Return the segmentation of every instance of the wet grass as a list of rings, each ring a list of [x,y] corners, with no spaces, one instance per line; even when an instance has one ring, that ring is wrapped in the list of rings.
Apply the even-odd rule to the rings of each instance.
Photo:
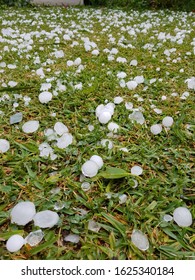
[[[114,23],[115,14],[119,15],[120,11],[100,9],[97,15],[94,9],[34,8],[32,10],[22,9],[9,9],[0,11],[0,29],[11,27],[20,33],[39,32],[44,31],[49,33],[33,37],[32,51],[18,50],[18,43],[11,44],[10,40],[0,40],[0,63],[16,64],[18,68],[11,70],[5,67],[0,74],[0,97],[7,94],[10,98],[0,102],[0,137],[9,140],[11,147],[7,153],[0,155],[0,251],[1,259],[120,259],[163,259],[195,259],[195,235],[194,224],[187,228],[181,228],[176,223],[163,221],[163,214],[172,214],[175,208],[182,206],[188,207],[194,219],[195,215],[194,146],[194,92],[188,89],[185,80],[194,75],[194,57],[191,43],[194,37],[194,14],[155,12],[150,19],[149,12],[127,12],[128,20],[123,25],[137,24],[139,29],[143,23],[156,21],[160,23],[152,27],[145,33],[138,33],[136,37],[131,36],[125,31],[121,32],[123,13],[119,21]],[[5,241],[16,232],[25,236],[37,228],[31,223],[23,227],[10,223],[10,211],[15,204],[23,200],[29,200],[35,203],[37,211],[49,209],[53,210],[54,204],[61,201],[65,203],[65,207],[58,211],[60,218],[59,224],[53,228],[44,230],[45,236],[41,244],[35,247],[25,246],[18,252],[11,254],[5,249]],[[84,192],[79,181],[82,164],[94,154],[100,155],[104,161],[104,166],[120,167],[129,172],[133,165],[141,165],[144,171],[143,175],[137,178],[131,176],[119,179],[107,179],[99,178],[87,180],[91,183],[90,191]],[[38,145],[46,140],[43,132],[46,128],[53,127],[56,121],[61,121],[67,125],[74,138],[74,143],[64,150],[54,148],[58,158],[54,161],[39,157]],[[95,116],[95,108],[106,100],[112,103],[115,96],[123,96],[124,102],[116,106],[112,120],[121,126],[117,138],[113,138],[114,147],[110,150],[101,146],[100,140],[107,137],[108,130],[106,125],[100,125]],[[53,76],[67,86],[66,92],[60,92],[46,105],[40,104],[38,98],[41,84]],[[128,80],[142,74],[145,79],[144,85],[139,85],[134,92],[120,87],[116,75],[120,71],[126,71]],[[181,45],[168,41],[159,43],[156,34],[164,32],[174,35],[176,27],[190,31]],[[132,124],[128,117],[130,111],[125,109],[125,102],[132,102],[135,108],[143,106],[146,121],[144,125]],[[131,234],[135,227],[147,235],[150,245],[149,249],[143,253],[131,243]],[[163,130],[160,135],[155,136],[150,133],[150,125],[162,121],[163,117],[169,115],[173,117],[174,123],[170,130]],[[41,128],[35,133],[29,136],[21,131],[22,124],[31,119],[40,120]],[[17,125],[9,125],[9,119],[13,113],[13,105],[16,100],[15,94],[21,94],[16,112],[23,112],[23,122]],[[102,49],[114,47],[120,51],[116,56],[126,57],[128,63],[122,64],[115,61],[108,62],[107,55]],[[100,55],[96,57],[85,51],[81,37],[87,37],[99,47]],[[64,42],[62,38],[66,28],[74,31],[73,24],[78,31],[74,39],[80,43],[72,49],[69,42]],[[66,60],[80,58],[85,69],[76,75],[74,67],[67,67]],[[65,242],[64,238],[69,232],[80,235],[80,242],[76,244]],[[98,233],[88,230],[88,222],[92,219],[102,227]],[[117,45],[122,34],[127,42],[135,46],[134,50]],[[63,50],[66,57],[55,59],[52,55],[53,50]],[[171,60],[167,62],[164,50],[174,48],[178,48],[171,56]],[[42,66],[47,77],[40,79],[34,72]],[[10,81],[19,82],[15,88],[6,88],[1,85]],[[119,204],[118,194],[126,194],[128,198],[125,204]],[[62,29],[52,38],[47,35],[57,26]],[[156,114],[151,107],[151,103],[163,110],[161,115]],[[147,42],[155,45],[151,51],[142,48]],[[130,67],[129,62],[133,59],[138,59],[138,67]],[[185,90],[190,92],[189,97],[183,101],[180,97]],[[31,100],[28,107],[24,105],[23,96],[29,96]],[[76,90],[71,86],[80,83],[84,86],[82,90]],[[117,39],[113,43],[108,40],[108,33]],[[129,149],[128,154],[120,151],[121,146]],[[94,124],[94,130],[89,132],[87,125]],[[41,62],[34,65],[34,60],[39,55]],[[48,59],[54,60],[52,64],[42,65]],[[164,79],[150,84],[151,78]],[[138,180],[138,187],[133,189],[134,179]],[[143,98],[143,102],[137,101],[136,93]],[[181,57],[179,62],[173,64],[172,59]],[[169,14],[175,17],[173,22],[168,21]],[[51,189],[59,188],[59,193],[52,193]],[[53,91],[56,85],[55,80],[51,82]],[[81,209],[87,211],[85,216],[80,214]],[[166,95],[167,99],[162,102],[161,95]],[[113,193],[109,200],[105,193]],[[51,117],[51,112],[56,112],[56,117]],[[177,92],[179,96],[172,96],[172,92]],[[185,19],[181,25],[181,19],[185,14]],[[56,44],[56,36],[61,40]],[[12,51],[6,51],[7,46]],[[155,71],[159,66],[161,71]]]

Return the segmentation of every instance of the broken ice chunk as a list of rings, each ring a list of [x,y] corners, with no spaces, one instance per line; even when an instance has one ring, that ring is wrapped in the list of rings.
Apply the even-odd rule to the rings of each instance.
[[[119,204],[124,204],[127,200],[127,195],[125,194],[123,194],[119,196]]]
[[[11,116],[10,117],[10,123],[11,125],[17,123],[21,122],[23,117],[23,114],[20,112],[15,114]]]
[[[42,230],[40,229],[41,230],[34,231],[29,233],[27,237],[25,239],[25,243],[29,244],[31,246],[35,246],[41,242],[44,236],[44,234]]]
[[[134,123],[134,121],[137,122],[137,123],[142,125],[143,123],[144,125],[145,119],[142,113],[143,112],[138,111],[134,111],[133,113],[129,115],[129,119],[133,121]]]
[[[103,147],[108,147],[108,149],[112,149],[113,148],[113,144],[111,140],[107,139],[103,139],[102,138],[101,143]]]
[[[64,133],[61,137],[57,139],[57,144],[56,142],[57,147],[61,149],[65,149],[67,147],[71,144],[72,144],[73,140],[73,136],[69,133]]]
[[[81,185],[82,190],[85,191],[89,191],[91,186],[89,182],[83,182]]]
[[[61,136],[65,133],[68,133],[69,131],[66,125],[65,125],[61,122],[56,122],[54,126],[54,129],[57,134]]]
[[[171,215],[167,214],[166,213],[163,217],[163,220],[167,222],[169,222],[173,220],[173,217]]]
[[[88,226],[88,230],[90,230],[94,232],[99,232],[99,231],[101,227],[98,223],[92,220],[89,220]]]
[[[80,239],[80,236],[75,234],[71,234],[67,235],[64,239],[65,241],[74,243],[78,243]]]
[[[14,206],[12,210],[10,216],[11,214],[11,221],[12,223],[16,223],[18,225],[25,225],[31,221],[36,213],[35,207],[34,203],[27,201],[25,202],[20,202]]]
[[[10,149],[10,145],[9,141],[8,141],[5,139],[0,139],[0,153],[4,153],[8,151]]]
[[[133,230],[131,237],[131,240],[134,245],[139,249],[144,251],[148,249],[149,247],[149,242],[146,235],[144,234],[139,230]]]
[[[34,221],[35,226],[39,226],[41,228],[50,228],[57,224],[59,220],[59,217],[57,213],[49,210],[45,210],[37,213],[36,214],[33,219]]]

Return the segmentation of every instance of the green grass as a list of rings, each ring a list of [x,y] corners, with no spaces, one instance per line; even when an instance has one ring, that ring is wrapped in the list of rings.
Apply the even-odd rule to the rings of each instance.
[[[0,40],[0,62],[17,65],[17,69],[0,68],[5,70],[0,75],[0,98],[7,93],[11,99],[0,102],[0,137],[9,140],[11,147],[8,152],[0,155],[0,251],[1,259],[76,259],[105,260],[110,259],[179,260],[195,259],[195,235],[194,224],[187,228],[181,228],[174,222],[163,222],[163,214],[173,214],[174,209],[180,206],[187,206],[195,219],[194,158],[194,90],[188,90],[185,80],[194,75],[194,56],[191,44],[195,36],[194,27],[194,14],[179,13],[166,11],[144,12],[112,10],[87,8],[42,8],[22,9],[8,8],[0,12],[0,30],[10,27],[22,34],[44,30],[47,34],[41,33],[40,38],[33,35],[32,51],[17,53],[20,41],[10,42],[15,39]],[[60,218],[59,224],[53,228],[44,230],[45,236],[43,241],[35,247],[25,246],[17,253],[9,253],[5,247],[6,240],[15,232],[25,236],[37,228],[31,223],[23,227],[11,224],[9,213],[17,202],[27,200],[34,202],[38,211],[49,209],[53,210],[54,204],[60,201],[65,202],[65,207],[58,211]],[[127,174],[117,179],[99,176],[88,180],[91,184],[91,190],[85,193],[81,188],[80,176],[82,164],[94,154],[100,155],[104,161],[104,169],[111,166],[124,169],[128,174],[133,165],[138,164],[144,169],[143,175],[136,178]],[[54,148],[58,158],[54,161],[40,157],[38,146],[46,140],[43,132],[47,128],[52,128],[58,120],[67,125],[74,138],[74,143],[64,150]],[[101,146],[100,142],[108,133],[107,125],[100,125],[95,116],[95,108],[106,100],[112,103],[115,96],[123,96],[124,102],[116,106],[112,120],[121,126],[117,138],[111,138],[114,144],[113,149],[109,150]],[[53,97],[52,101],[46,105],[41,104],[38,99],[41,84],[51,77],[61,80],[68,89]],[[145,85],[139,85],[134,92],[120,87],[116,75],[118,71],[125,71],[127,75],[126,82],[138,75],[144,75]],[[23,113],[23,121],[17,125],[9,125],[9,119],[13,113],[14,94],[31,97],[30,105],[25,107],[23,99],[18,99],[19,106],[15,110]],[[132,124],[128,117],[131,112],[125,109],[125,102],[132,102],[136,108],[142,105],[146,121],[144,125]],[[149,249],[143,253],[131,243],[131,234],[135,227],[147,235],[150,245]],[[170,41],[162,42],[156,38],[159,32],[165,32],[175,36],[175,28],[189,30],[182,45]],[[163,130],[160,135],[155,136],[150,133],[150,125],[162,121],[163,117],[169,115],[174,118],[174,124],[169,131]],[[154,25],[145,33],[137,33],[137,37],[130,36],[127,31],[120,31],[122,26],[133,26],[143,30],[143,22],[152,23],[158,19],[158,25]],[[21,131],[22,124],[31,119],[40,120],[40,129],[35,133],[29,136]],[[64,42],[62,38],[67,29],[74,30],[73,24],[80,25],[74,39],[80,43],[72,49],[69,42]],[[97,43],[100,53],[97,57],[84,50],[82,37],[88,37],[92,41]],[[106,48],[111,50],[115,46],[120,52],[114,57],[125,57],[129,63],[122,64],[115,61],[108,62],[107,54],[102,51]],[[66,67],[66,61],[80,57],[85,68],[80,74],[75,75],[75,67]],[[80,242],[76,245],[62,240],[70,232],[80,235]],[[92,219],[102,226],[97,234],[88,230],[88,222]],[[135,49],[125,48],[116,44],[123,34],[126,44],[131,43]],[[43,64],[48,58],[54,60],[53,64],[45,66],[33,63],[37,55]],[[64,50],[65,58],[55,59],[51,54],[55,50]],[[176,47],[176,51],[171,56],[171,61],[167,61],[163,51]],[[42,66],[47,77],[40,79],[34,72]],[[1,85],[10,81],[19,82],[15,88],[5,88]],[[118,194],[126,194],[128,198],[125,204],[119,204]],[[59,42],[47,36],[55,27]],[[83,90],[75,90],[70,83],[83,83]],[[151,103],[163,110],[161,115],[156,114],[151,107]],[[152,51],[142,49],[147,42],[155,45]],[[190,96],[185,100],[179,99],[184,91],[190,91]],[[138,59],[138,67],[128,66],[132,59]],[[108,33],[117,39],[115,43],[108,41]],[[153,78],[164,79],[153,84],[148,83]],[[52,194],[51,190],[57,187],[61,190],[58,194]],[[85,216],[80,215],[79,208],[88,211]],[[94,129],[91,133],[87,127],[89,123],[94,125]],[[129,149],[128,154],[120,151],[121,146]],[[143,102],[138,101],[134,94],[138,94],[143,98]],[[177,63],[170,62],[179,56],[182,60]],[[52,92],[56,88],[56,79],[52,82]],[[138,180],[138,187],[133,189],[134,179]],[[105,193],[114,193],[109,200]],[[162,94],[167,96],[166,101],[161,101]],[[171,96],[172,92],[178,92],[178,97]],[[49,116],[51,112],[56,112],[56,117]],[[175,17],[172,22],[168,21],[169,16]],[[6,45],[12,51],[6,52]],[[142,90],[147,84],[149,89]],[[50,67],[50,72],[45,71]],[[159,66],[160,72],[156,71]]]

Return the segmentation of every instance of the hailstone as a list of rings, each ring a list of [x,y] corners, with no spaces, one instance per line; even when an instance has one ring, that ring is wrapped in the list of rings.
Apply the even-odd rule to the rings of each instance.
[[[24,238],[20,235],[17,234],[13,235],[7,240],[6,247],[9,252],[16,252],[21,249],[25,242]]]
[[[176,223],[180,226],[183,227],[187,227],[191,225],[192,223],[192,216],[189,210],[185,207],[179,207],[175,209],[173,213],[173,218]]]
[[[34,203],[33,203],[29,201],[24,201],[26,202],[20,202],[14,206],[10,214],[12,223],[16,223],[18,225],[23,225],[23,226],[30,222],[33,218],[36,213],[35,207]]]

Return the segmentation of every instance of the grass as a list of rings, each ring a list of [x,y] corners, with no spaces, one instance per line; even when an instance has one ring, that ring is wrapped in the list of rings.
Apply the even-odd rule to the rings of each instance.
[[[4,39],[0,41],[0,63],[14,64],[18,67],[12,70],[7,67],[2,68],[0,83],[1,104],[0,127],[0,137],[9,140],[11,147],[9,151],[0,155],[0,251],[1,259],[70,259],[105,260],[110,259],[177,260],[195,259],[195,236],[194,223],[191,227],[181,228],[174,221],[168,222],[163,221],[163,214],[173,214],[174,209],[180,206],[186,206],[195,218],[194,157],[194,90],[188,90],[185,80],[194,75],[194,58],[192,42],[195,36],[194,27],[194,13],[162,11],[155,12],[147,11],[141,12],[86,8],[39,8],[25,9],[8,8],[0,11],[0,28],[14,28],[17,38],[1,35]],[[45,236],[43,241],[35,247],[25,245],[18,253],[9,253],[5,247],[5,241],[16,232],[25,237],[36,228],[32,222],[23,227],[10,223],[10,211],[18,201],[34,201],[37,211],[49,209],[53,211],[55,202],[65,202],[65,207],[58,211],[61,220],[58,225],[50,229],[44,229]],[[80,177],[82,164],[94,154],[100,155],[104,161],[104,169],[110,166],[120,168],[129,173],[132,166],[139,165],[143,168],[143,175],[138,177],[125,175],[117,179],[99,176],[88,180],[91,184],[91,189],[85,193],[81,187]],[[57,121],[61,121],[67,125],[74,138],[73,144],[64,149],[53,148],[59,157],[53,161],[40,157],[38,147],[46,139],[43,132],[47,128],[52,128]],[[100,125],[95,116],[95,108],[106,100],[112,103],[115,96],[122,96],[125,101],[116,106],[112,120],[119,124],[121,128],[116,138],[110,138],[114,145],[111,150],[101,146],[100,142],[108,133],[107,125]],[[60,92],[45,106],[38,101],[41,84],[53,76],[52,91],[57,87],[57,79],[67,86],[66,92]],[[126,82],[138,75],[143,75],[146,80],[133,91],[120,87],[116,76],[121,70],[127,73]],[[131,234],[135,227],[147,235],[150,245],[148,251],[140,251],[131,243]],[[132,102],[135,108],[142,106],[146,121],[144,125],[134,124],[127,118],[131,111],[125,110],[125,102]],[[156,137],[150,133],[150,125],[161,122],[164,116],[173,116],[174,124],[170,130],[164,130]],[[182,45],[170,40],[160,41],[157,37],[160,32],[170,33],[172,37],[178,32],[176,28],[187,31]],[[40,120],[40,128],[36,133],[29,135],[22,132],[22,124],[31,119]],[[23,121],[17,125],[9,125],[9,117],[14,114],[13,105],[16,100],[15,94],[22,95],[17,100],[19,105],[14,112],[23,112]],[[87,37],[98,45],[100,53],[98,57],[84,50],[83,37]],[[66,61],[75,59],[81,57],[84,70],[75,74],[76,67],[67,67]],[[78,42],[78,46],[70,47],[70,42],[62,39],[68,29],[75,32],[74,40]],[[80,235],[80,242],[76,244],[65,242],[64,238],[69,232]],[[152,25],[144,32],[138,32],[136,37],[129,35],[128,30],[120,27],[144,29],[148,23]],[[87,230],[90,219],[96,221],[102,227],[98,233]],[[23,45],[23,35],[32,32],[32,50]],[[120,50],[114,60],[109,62],[104,48]],[[169,62],[164,54],[165,49],[176,48]],[[56,59],[52,54],[56,50],[64,50],[65,57]],[[46,76],[42,79],[34,73],[42,66]],[[9,80],[18,82],[17,87],[3,87],[3,83],[8,84]],[[119,194],[127,194],[127,201],[123,204],[119,204]],[[115,61],[118,56],[125,57],[129,63],[123,64]],[[163,114],[156,114],[151,107],[152,104],[161,109]],[[24,95],[31,98],[29,106],[25,106],[23,99]],[[71,86],[81,82],[83,86],[82,90],[76,90]],[[131,59],[137,59],[138,67],[129,66]],[[184,100],[180,98],[186,90],[191,94]],[[117,45],[120,37],[124,36],[123,45]],[[147,44],[153,44],[151,50],[142,48]],[[94,124],[94,130],[89,132],[87,125]],[[109,39],[109,33],[116,39],[113,43]],[[129,149],[128,153],[121,151],[121,146]],[[138,188],[133,188],[135,178],[138,182]],[[124,48],[130,42],[135,48]],[[139,101],[135,94],[142,96],[143,102]],[[157,79],[155,83],[149,84],[152,77]],[[40,57],[40,63],[34,63],[36,57]],[[105,193],[113,193],[109,200]],[[161,101],[162,95],[166,95],[167,100]],[[81,215],[81,210],[87,211],[85,216]],[[181,58],[176,64],[171,60]],[[51,193],[57,187],[59,192]],[[55,36],[50,36],[55,28]],[[51,116],[52,112],[56,113],[56,117]],[[175,91],[179,96],[172,96]],[[5,93],[10,97],[5,99]],[[155,70],[160,66],[160,71]]]

